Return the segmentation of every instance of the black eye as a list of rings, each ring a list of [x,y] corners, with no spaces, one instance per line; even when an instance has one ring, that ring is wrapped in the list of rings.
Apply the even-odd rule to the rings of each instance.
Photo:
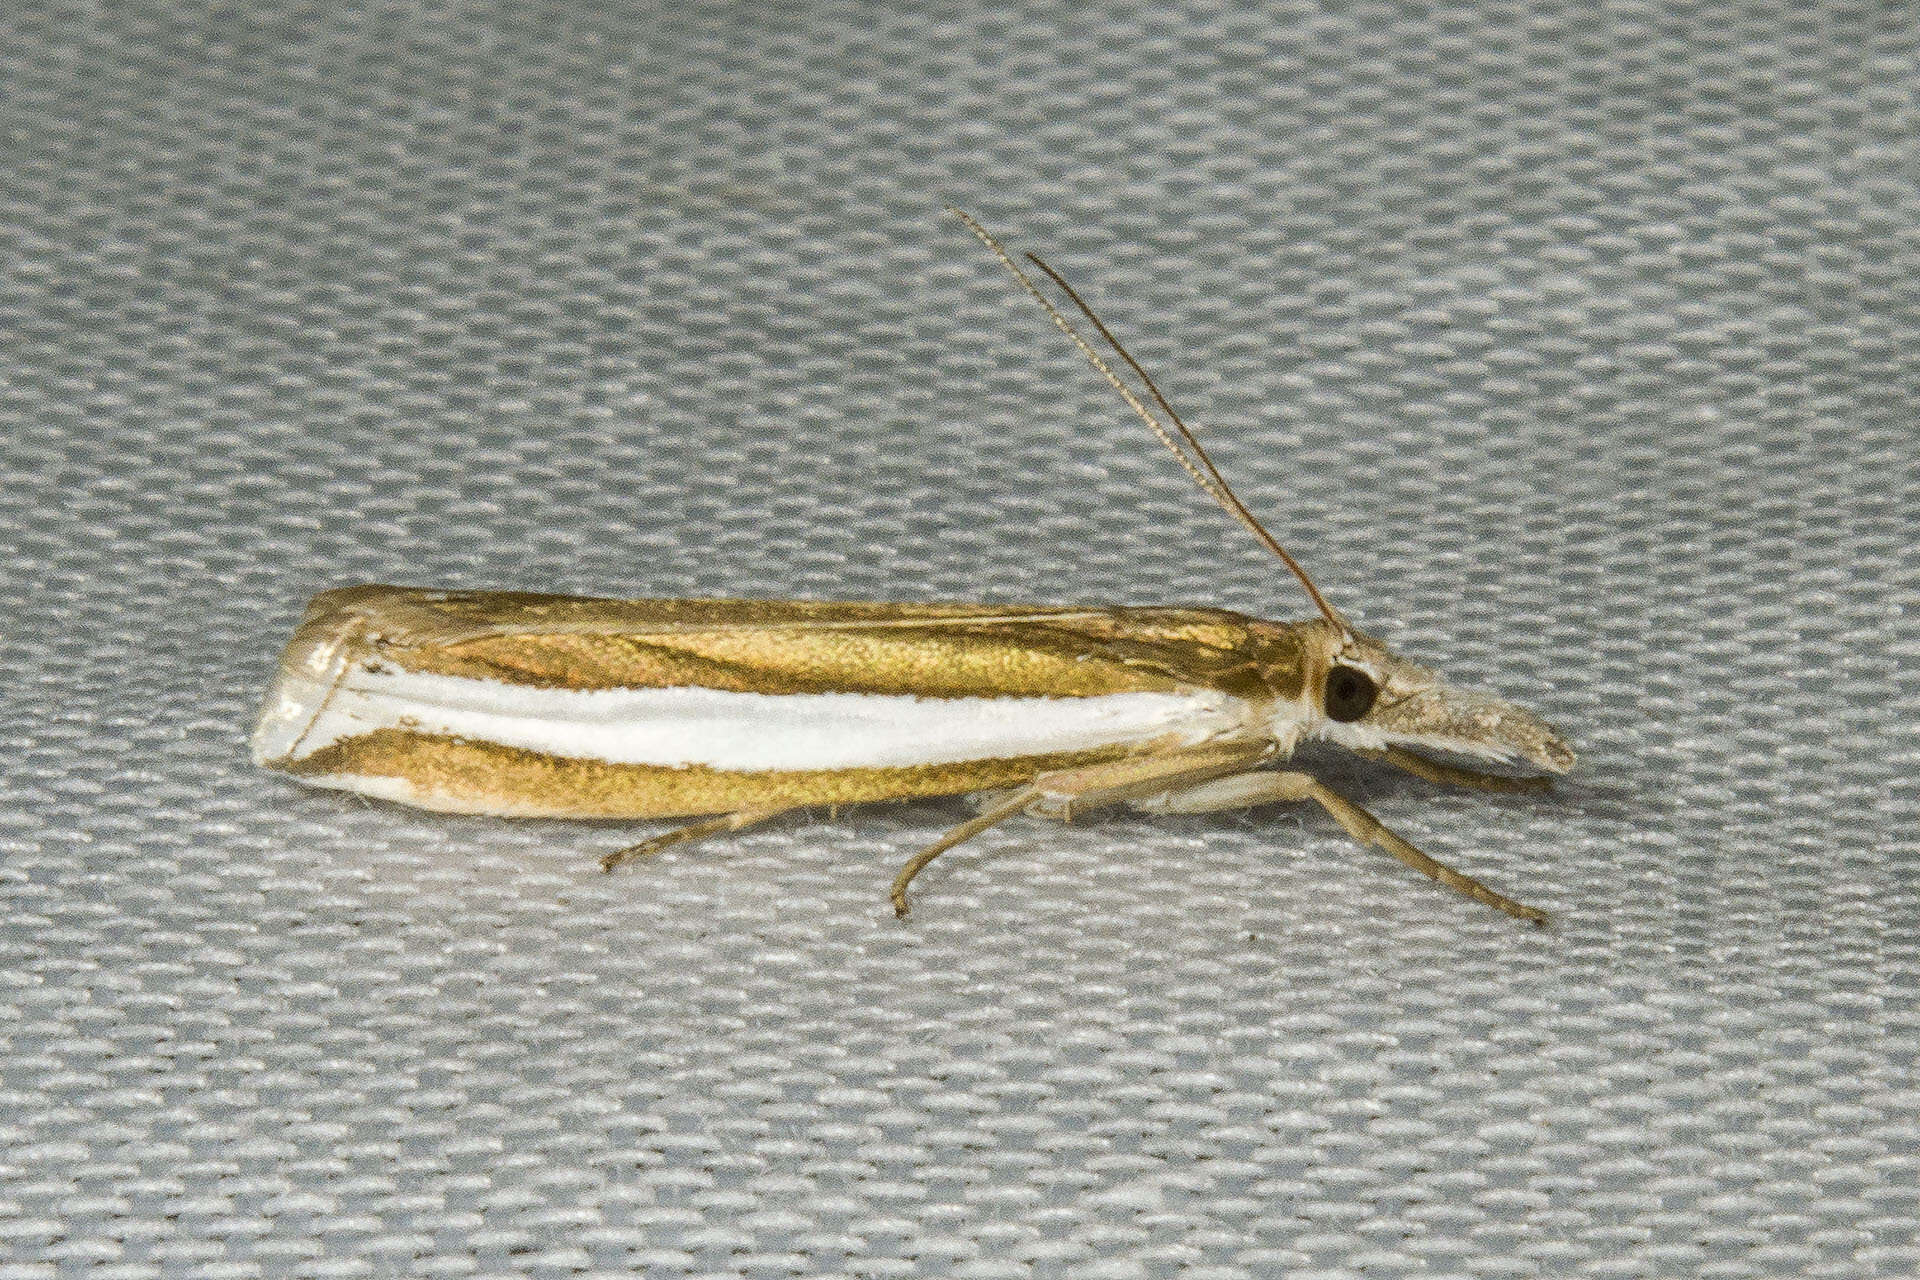
[[[1373,707],[1379,688],[1368,675],[1352,666],[1335,665],[1329,672],[1326,680],[1324,705],[1326,715],[1336,722],[1352,722],[1363,716]]]

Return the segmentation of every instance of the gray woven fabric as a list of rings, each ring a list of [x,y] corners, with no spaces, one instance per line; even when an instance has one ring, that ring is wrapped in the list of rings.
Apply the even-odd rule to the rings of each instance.
[[[1920,24],[1900,3],[1234,8],[452,4],[10,6],[0,21],[0,723],[0,1278],[67,1276],[1389,1277],[1908,1277],[1920,1270],[1920,791],[1915,404],[1920,395]],[[1540,934],[1442,892],[1308,812],[1007,825],[933,867],[908,924],[886,911],[885,880],[966,806],[943,801],[812,816],[601,876],[594,859],[636,828],[440,817],[303,789],[249,768],[242,740],[276,652],[309,592],[361,580],[628,594],[1203,603],[1298,617],[1300,592],[1194,491],[939,206],[956,201],[1082,282],[1338,604],[1395,645],[1539,709],[1581,748],[1579,771],[1550,798],[1458,794],[1320,753],[1312,765],[1429,849],[1558,914]]]

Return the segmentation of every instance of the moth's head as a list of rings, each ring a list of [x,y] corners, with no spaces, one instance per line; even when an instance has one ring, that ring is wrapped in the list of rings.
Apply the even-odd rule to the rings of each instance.
[[[1558,774],[1568,771],[1576,756],[1551,728],[1527,710],[1486,694],[1449,687],[1435,672],[1396,655],[1370,636],[1325,622],[1315,622],[1304,695],[1314,716],[1308,734],[1357,750],[1376,750],[1389,746],[1441,751],[1499,763],[1527,763]]]

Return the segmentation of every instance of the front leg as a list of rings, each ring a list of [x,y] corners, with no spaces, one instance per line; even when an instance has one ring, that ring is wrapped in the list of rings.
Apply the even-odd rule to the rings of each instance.
[[[1142,811],[1169,813],[1201,813],[1271,803],[1313,800],[1334,817],[1352,837],[1364,845],[1376,845],[1439,883],[1516,918],[1544,926],[1550,919],[1544,911],[1502,895],[1479,881],[1437,861],[1382,824],[1373,814],[1302,771],[1257,771],[1220,777],[1133,800],[1131,806]]]

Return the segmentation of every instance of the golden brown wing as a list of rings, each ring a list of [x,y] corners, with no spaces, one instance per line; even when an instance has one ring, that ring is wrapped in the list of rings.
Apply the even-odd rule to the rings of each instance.
[[[1253,651],[1270,663],[1276,627],[1223,610],[787,601],[610,599],[512,592],[465,592],[363,585],[316,595],[286,654],[285,664],[317,672],[350,651],[372,654],[402,669],[557,688],[699,687],[765,693],[862,692],[941,697],[1010,696],[1085,696],[1124,691],[1159,691],[1251,681]]]

